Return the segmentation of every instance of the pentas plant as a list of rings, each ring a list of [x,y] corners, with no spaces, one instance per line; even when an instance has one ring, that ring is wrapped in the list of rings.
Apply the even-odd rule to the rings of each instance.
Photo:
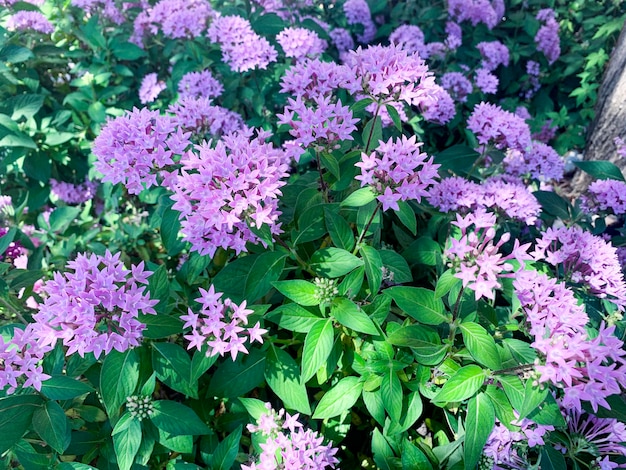
[[[459,0],[430,5],[408,2],[257,0],[251,2],[74,0],[70,2],[0,0],[1,105],[0,110],[0,405],[0,459],[6,468],[74,470],[191,469],[510,469],[547,468],[612,469],[626,466],[624,308],[626,302],[624,208],[626,181],[618,167],[606,162],[578,162],[595,180],[578,201],[560,197],[566,166],[563,152],[579,149],[604,59],[623,22],[618,7],[586,3],[579,7],[481,0]],[[624,155],[624,142],[616,140],[614,153]]]

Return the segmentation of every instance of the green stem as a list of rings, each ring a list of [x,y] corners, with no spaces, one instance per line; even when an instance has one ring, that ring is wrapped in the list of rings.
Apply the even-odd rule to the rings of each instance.
[[[290,252],[301,267],[303,269],[307,272],[313,276],[317,276],[317,273],[314,272],[304,260],[300,257],[295,249],[289,246],[286,242],[276,235],[275,234],[274,239],[278,244],[282,246]]]
[[[364,238],[366,233],[373,221],[378,211],[382,206],[382,203],[378,202],[378,203],[370,218],[366,224],[361,232],[353,250],[353,254],[356,254],[359,248],[360,243],[362,242]]]
[[[325,182],[323,176],[323,170],[320,157],[319,158],[319,153],[316,151],[315,153],[319,175],[320,181],[320,188],[321,188],[324,200],[327,204],[329,202],[328,195],[328,187]]]
[[[17,309],[3,298],[0,297],[0,303],[13,314],[20,320],[23,324],[28,325],[29,323],[21,314]]]
[[[364,152],[367,154],[369,151],[373,134],[373,133],[380,109],[381,105],[381,104],[380,100],[379,102],[378,100],[376,109],[372,121],[372,125],[369,133]]]

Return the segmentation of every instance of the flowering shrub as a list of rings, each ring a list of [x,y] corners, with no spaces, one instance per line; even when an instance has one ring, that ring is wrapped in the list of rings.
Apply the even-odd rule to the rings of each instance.
[[[518,2],[499,0],[450,0],[444,3],[364,1],[256,0],[245,2],[197,0],[0,0],[0,415],[0,459],[4,467],[28,470],[241,469],[432,469],[623,468],[626,464],[625,253],[626,178],[608,162],[578,162],[576,166],[597,178],[578,201],[559,195],[567,167],[563,153],[582,149],[603,67],[625,17],[618,2]],[[626,155],[624,141],[615,140],[615,153]]]

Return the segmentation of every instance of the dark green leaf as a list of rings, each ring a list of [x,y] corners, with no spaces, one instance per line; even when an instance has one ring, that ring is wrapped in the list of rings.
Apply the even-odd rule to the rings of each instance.
[[[33,117],[42,107],[44,102],[44,96],[36,94],[23,94],[12,97],[6,104],[12,107],[12,114],[11,118],[17,121],[22,117],[29,118]]]
[[[113,350],[105,357],[102,367],[100,377],[100,390],[103,402],[107,410],[107,414],[111,416],[117,416],[121,405],[126,402],[126,398],[132,395],[137,385],[139,377],[139,360],[137,354],[132,348],[123,353]]]
[[[376,465],[379,467],[379,470],[394,470],[399,467],[395,463],[398,459],[394,456],[394,452],[382,433],[380,432],[378,428],[375,428],[372,437],[372,451]]]
[[[404,439],[402,443],[402,451],[401,456],[403,469],[409,469],[432,470],[433,468],[431,463],[425,454],[413,443],[407,439]]]
[[[543,470],[561,470],[569,467],[568,466],[562,453],[553,447],[549,445],[544,445],[546,446],[542,446],[541,451],[540,468]]]
[[[435,155],[434,162],[441,165],[441,170],[450,170],[456,174],[466,174],[473,166],[480,155],[480,154],[470,147],[462,145],[454,145],[456,146],[449,147]]]
[[[133,464],[136,455],[140,447],[142,439],[142,431],[140,422],[134,418],[127,412],[120,418],[112,432],[113,443],[118,465],[120,470],[130,470]]]
[[[180,435],[198,435],[207,434],[211,431],[206,425],[196,414],[192,409],[178,402],[167,400],[160,400],[153,402],[154,412],[150,418],[153,424],[158,428],[166,432],[175,436]]]
[[[181,347],[173,343],[154,342],[152,352],[152,363],[153,369],[159,380],[174,390],[195,398],[198,398],[197,382],[191,380],[191,360],[188,353]]]
[[[10,63],[15,64],[26,61],[33,57],[31,50],[24,47],[12,44],[7,44],[0,49],[0,62],[6,62]]]
[[[400,284],[410,282],[413,280],[411,270],[406,261],[403,257],[394,251],[384,249],[379,251],[383,265],[389,271],[391,277],[390,282]]]
[[[419,322],[430,325],[438,325],[442,323],[448,323],[452,320],[449,313],[445,311],[445,307],[442,299],[436,299],[434,291],[423,288],[402,286],[394,286],[383,291],[392,297],[396,304],[407,314]]]
[[[181,228],[181,224],[179,220],[180,213],[170,208],[165,209],[163,214],[160,229],[161,238],[169,256],[174,256],[181,252],[181,251],[185,245],[178,237],[179,232]]]
[[[472,356],[477,362],[484,366],[488,367],[493,370],[497,370],[501,368],[501,360],[494,338],[479,324],[471,322],[464,322],[460,326],[465,345]]]
[[[93,391],[92,387],[85,383],[69,377],[63,376],[54,376],[49,379],[42,382],[41,392],[48,398],[54,400],[65,400],[77,397]]]
[[[312,255],[310,265],[313,270],[323,277],[334,278],[342,276],[348,273],[354,269],[364,264],[363,260],[358,258],[347,251],[339,248],[330,247],[324,248],[318,250]]]
[[[565,220],[570,218],[569,205],[564,199],[555,193],[550,191],[535,191],[533,194],[542,207],[543,211],[555,217]]]
[[[416,235],[417,231],[417,222],[415,213],[409,204],[404,201],[400,200],[396,202],[398,203],[399,210],[395,212],[400,221],[411,233],[411,234]]]
[[[576,166],[596,179],[610,179],[622,181],[625,181],[622,171],[614,164],[608,161],[580,161],[574,163]]]
[[[363,388],[363,383],[356,377],[350,376],[342,379],[326,393],[324,395],[318,404],[313,415],[313,419],[325,419],[340,415],[343,411],[348,410],[355,404]]]
[[[58,453],[62,454],[70,443],[71,439],[70,428],[68,424],[67,418],[62,408],[54,401],[48,401],[34,412],[32,420],[33,428],[41,438],[44,441]]]
[[[442,345],[438,334],[433,330],[421,325],[416,324],[399,328],[394,331],[388,336],[387,341],[390,344],[403,347],[408,347],[412,349],[419,363],[425,365],[437,365],[442,361],[446,354],[448,349],[446,345]]]
[[[213,374],[209,388],[209,394],[213,396],[228,398],[235,398],[244,395],[262,383],[264,376],[266,357],[266,352],[251,348],[250,355],[239,355],[236,361],[227,360],[220,364],[215,373]]]
[[[348,222],[342,217],[329,209],[325,209],[325,221],[328,232],[329,233],[334,244],[339,248],[350,251],[354,248],[355,240],[353,232]]]
[[[295,410],[307,415],[311,412],[306,388],[300,377],[300,370],[294,359],[285,351],[272,346],[268,353],[265,374],[266,381],[269,386],[283,402],[285,408]]]
[[[485,394],[481,393],[471,398],[468,403],[465,425],[464,460],[465,470],[474,470],[483,453],[483,449],[492,430],[495,424],[495,412],[490,400]]]
[[[256,259],[249,272],[245,282],[244,293],[245,298],[250,302],[254,302],[266,294],[272,287],[272,283],[280,278],[284,267],[285,259],[287,255],[283,253],[275,252],[265,252]]]
[[[438,260],[441,256],[441,248],[439,244],[430,238],[426,237],[420,237],[408,246],[401,254],[410,265],[417,264],[422,264],[428,266],[435,266]]]
[[[81,212],[81,207],[62,206],[64,207],[58,207],[50,214],[49,221],[51,231],[58,233],[63,233],[76,218]]]
[[[37,395],[15,395],[0,399],[0,430],[0,454],[4,453],[20,440],[23,435],[30,426],[34,412],[41,407],[43,401],[41,397]]]
[[[241,424],[222,441],[218,444],[213,453],[211,465],[211,470],[230,470],[234,463],[238,453],[239,447],[239,443],[242,434],[243,426]]]
[[[382,139],[382,124],[380,116],[375,116],[367,122],[365,126],[362,134],[362,138],[363,144],[365,148],[365,153],[370,152],[374,149],[377,148],[379,143]]]

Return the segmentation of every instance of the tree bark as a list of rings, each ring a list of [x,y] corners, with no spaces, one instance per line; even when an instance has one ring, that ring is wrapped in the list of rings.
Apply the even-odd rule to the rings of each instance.
[[[615,164],[623,170],[626,166],[626,160],[617,154],[614,142],[615,137],[626,138],[626,25],[621,32],[616,45],[612,51],[608,65],[598,92],[598,97],[595,109],[595,116],[587,132],[587,142],[584,154],[584,160],[608,160]],[[570,197],[576,197],[583,193],[593,179],[588,175],[578,169],[572,180]]]

